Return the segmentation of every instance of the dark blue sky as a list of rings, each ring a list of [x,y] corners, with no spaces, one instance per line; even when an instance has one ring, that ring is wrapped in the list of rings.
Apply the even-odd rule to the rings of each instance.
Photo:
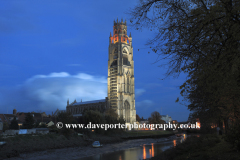
[[[68,97],[71,103],[75,99],[78,101],[84,101],[102,99],[107,96],[107,75],[109,36],[112,31],[114,19],[127,19],[127,24],[129,24],[129,15],[125,13],[137,4],[138,0],[117,0],[113,1],[107,0],[81,1],[77,0],[65,1],[59,0],[55,1],[43,0],[39,1],[23,0],[2,0],[0,3],[0,113],[11,113],[15,107],[19,112],[38,111],[44,111],[48,113],[54,112],[57,108],[61,109],[65,109]],[[189,113],[186,106],[175,103],[176,98],[180,96],[179,86],[185,81],[187,75],[181,75],[178,79],[169,78],[162,80],[167,68],[161,68],[157,66],[167,61],[163,61],[153,64],[158,56],[153,53],[148,54],[148,50],[145,44],[147,40],[153,38],[155,33],[147,30],[138,31],[128,26],[128,34],[132,32],[135,79],[136,110],[140,117],[148,118],[152,111],[162,111],[163,116],[167,114],[176,120],[181,121],[187,120]]]

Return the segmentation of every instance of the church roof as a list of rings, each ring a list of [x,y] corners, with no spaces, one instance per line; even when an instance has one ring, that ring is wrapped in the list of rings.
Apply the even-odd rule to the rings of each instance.
[[[66,110],[61,110],[57,109],[54,113],[53,116],[55,116],[59,113],[64,112],[66,112]]]
[[[106,99],[102,99],[100,100],[89,101],[83,102],[78,102],[73,104],[73,106],[77,105],[88,104],[93,103],[106,102]]]

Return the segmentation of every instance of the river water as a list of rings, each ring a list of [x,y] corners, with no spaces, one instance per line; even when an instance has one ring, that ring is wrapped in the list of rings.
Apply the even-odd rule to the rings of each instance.
[[[135,147],[117,151],[95,155],[94,156],[86,157],[78,159],[79,160],[141,160],[153,157],[159,154],[167,149],[171,147],[175,147],[178,143],[182,143],[187,137],[187,135],[183,133],[181,137],[173,136],[166,138],[154,139],[134,140],[130,140],[129,142],[130,144],[134,144],[135,142],[136,146]],[[100,148],[96,148],[96,152],[98,149]]]

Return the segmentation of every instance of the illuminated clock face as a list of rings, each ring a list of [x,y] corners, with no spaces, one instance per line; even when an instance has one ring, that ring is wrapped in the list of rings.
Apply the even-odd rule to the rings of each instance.
[[[123,50],[123,53],[127,54],[127,51],[125,47]]]

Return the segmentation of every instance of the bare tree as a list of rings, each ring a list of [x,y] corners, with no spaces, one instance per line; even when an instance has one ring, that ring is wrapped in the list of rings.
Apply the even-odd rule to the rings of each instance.
[[[152,124],[157,124],[166,123],[161,119],[162,117],[159,112],[155,111],[153,112],[152,112],[150,117],[149,118],[149,123]]]

